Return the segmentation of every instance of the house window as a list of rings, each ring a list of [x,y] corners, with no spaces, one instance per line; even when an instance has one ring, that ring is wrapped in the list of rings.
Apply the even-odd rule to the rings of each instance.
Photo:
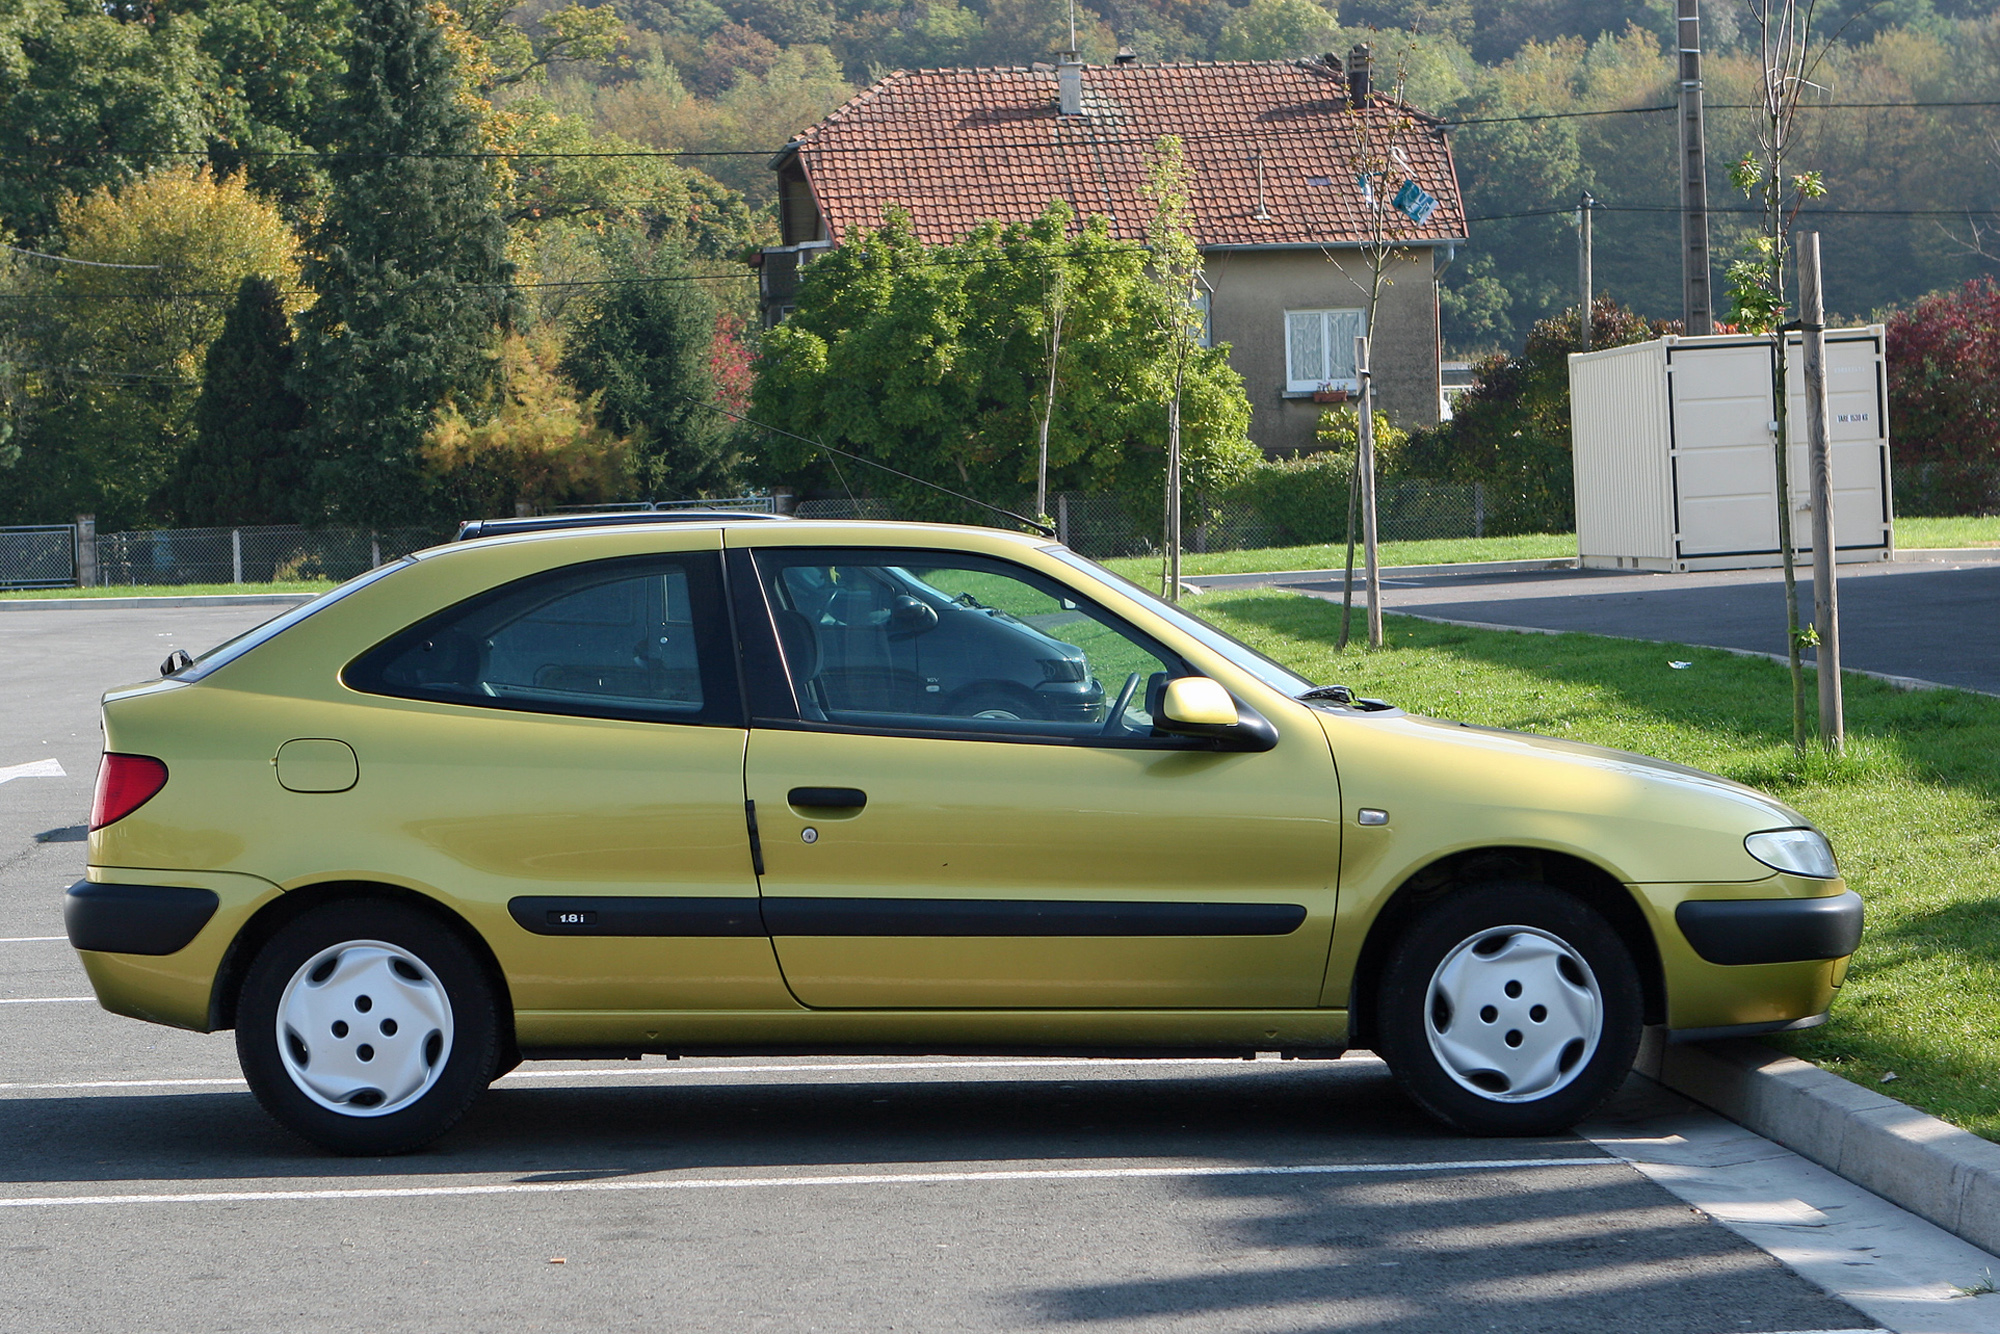
[[[1212,324],[1211,293],[1198,285],[1193,294],[1192,305],[1198,313],[1199,329],[1196,340],[1196,345],[1202,348],[1212,347]]]
[[[1324,385],[1358,391],[1354,360],[1354,339],[1366,333],[1363,311],[1356,309],[1286,311],[1286,392],[1309,393]]]

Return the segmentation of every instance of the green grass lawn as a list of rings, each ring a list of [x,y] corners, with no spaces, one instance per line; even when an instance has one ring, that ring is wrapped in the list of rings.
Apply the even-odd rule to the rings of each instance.
[[[220,583],[159,586],[115,586],[84,588],[67,587],[3,591],[0,597],[13,599],[92,598],[148,596],[181,596],[227,594],[320,593],[334,586],[329,580],[250,584]]]
[[[1574,534],[1535,534],[1506,537],[1453,539],[1381,543],[1379,558],[1383,565],[1415,565],[1576,557],[1577,551]],[[1183,576],[1337,568],[1344,566],[1347,550],[1342,543],[1182,555]],[[1161,559],[1158,555],[1110,559],[1102,563],[1135,581],[1156,588],[1160,579]],[[1361,562],[1357,549],[1357,570]]]
[[[1895,521],[1895,538],[1898,549],[1973,547],[1978,546],[2000,546],[2000,516],[1982,517],[1910,518],[1898,517]]]
[[[1867,678],[1849,677],[1845,688],[1850,753],[1843,761],[1796,760],[1791,752],[1789,680],[1782,665],[1707,649],[1582,635],[1551,636],[1470,630],[1387,616],[1388,649],[1335,653],[1338,607],[1299,595],[1259,590],[1210,592],[1193,604],[1202,615],[1319,682],[1342,682],[1424,714],[1604,744],[1676,760],[1763,788],[1800,809],[1831,837],[1850,883],[1867,900],[1868,931],[1827,1026],[1771,1040],[1776,1046],[1985,1136],[2000,1140],[2000,764],[2000,700],[1956,691],[1901,692]],[[1685,671],[1668,668],[1669,659],[1692,662]]]

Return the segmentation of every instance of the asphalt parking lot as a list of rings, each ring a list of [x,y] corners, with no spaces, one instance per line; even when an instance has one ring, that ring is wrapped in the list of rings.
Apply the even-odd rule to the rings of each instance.
[[[1445,619],[1531,629],[1584,632],[1783,655],[1786,650],[1782,572],[1774,570],[1655,574],[1592,570],[1393,576],[1383,581],[1384,608]],[[1838,571],[1843,667],[2000,694],[2000,563],[1912,562],[1843,566]],[[1338,601],[1340,582],[1311,578],[1281,585]],[[1802,623],[1813,619],[1810,566],[1800,571],[1798,594]]]
[[[1583,1135],[1516,1141],[1464,1140],[1423,1122],[1365,1053],[1335,1062],[802,1059],[531,1065],[509,1077],[433,1149],[398,1160],[336,1160],[288,1139],[237,1081],[232,1040],[153,1027],[100,1012],[61,933],[60,891],[81,873],[100,690],[152,675],[170,647],[198,650],[263,619],[272,608],[18,613],[0,618],[1,774],[0,869],[0,1327],[10,1331],[257,1330],[308,1325],[374,1329],[1089,1329],[1739,1332],[2000,1329],[1999,1300],[1958,1296],[1996,1262],[1778,1149],[1638,1082]]]

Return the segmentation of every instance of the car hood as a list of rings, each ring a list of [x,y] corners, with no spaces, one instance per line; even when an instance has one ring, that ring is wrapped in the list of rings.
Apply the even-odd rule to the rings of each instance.
[[[1760,830],[1811,825],[1799,812],[1759,790],[1691,767],[1605,747],[1406,714],[1317,709],[1335,755],[1344,809],[1366,806],[1391,811],[1393,823],[1444,847],[1511,842],[1568,850],[1587,857],[1629,881],[1755,881],[1773,873],[1744,850],[1743,837]]]

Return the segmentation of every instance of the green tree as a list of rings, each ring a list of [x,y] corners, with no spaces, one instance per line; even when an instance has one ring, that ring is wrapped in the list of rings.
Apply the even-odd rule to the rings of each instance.
[[[55,230],[57,200],[123,182],[172,154],[205,149],[215,130],[215,63],[201,48],[203,26],[198,20],[164,15],[156,22],[126,22],[91,0],[15,0],[0,8],[0,221],[32,247],[47,243]]]
[[[633,478],[645,496],[664,500],[728,494],[736,484],[737,461],[729,419],[712,409],[715,389],[710,363],[716,320],[714,305],[689,277],[677,254],[636,239],[626,253],[614,257],[609,286],[578,323],[563,354],[562,369],[584,393],[597,396],[597,420],[608,432],[632,438]]]
[[[307,474],[300,433],[305,405],[288,384],[295,355],[292,332],[278,285],[267,277],[244,277],[219,336],[209,345],[200,394],[194,409],[195,440],[179,457],[166,503],[180,523],[195,526],[286,523],[298,520]]]
[[[360,0],[333,125],[332,191],[307,278],[320,297],[302,319],[299,390],[312,406],[309,428],[321,459],[317,479],[324,508],[351,520],[387,525],[438,517],[418,452],[440,406],[451,399],[465,406],[485,401],[496,373],[498,334],[512,314],[507,236],[487,166],[469,155],[480,150],[476,120],[438,24],[416,0]]]
[[[57,203],[64,262],[32,260],[46,271],[24,295],[27,318],[20,327],[35,382],[34,426],[25,436],[23,489],[43,515],[93,512],[107,525],[165,521],[171,515],[165,492],[195,434],[194,410],[208,348],[222,329],[229,298],[248,275],[269,278],[298,304],[296,241],[273,205],[248,192],[240,178],[218,180],[205,171],[182,167],[159,170],[115,191],[105,188]]]
[[[1112,239],[1101,217],[1077,224],[1069,207],[1058,202],[1030,224],[984,224],[956,245],[925,247],[898,210],[880,231],[857,234],[804,271],[794,315],[765,334],[752,414],[761,421],[1012,510],[1033,505],[1039,426],[1049,416],[1049,489],[1120,493],[1134,515],[1161,513],[1172,367],[1157,332],[1157,294],[1146,276],[1147,252]],[[1182,376],[1183,467],[1189,491],[1219,493],[1245,472],[1257,454],[1247,437],[1248,403],[1223,347],[1195,349]],[[827,456],[798,441],[773,438],[758,445],[762,479],[814,488],[858,487],[887,498],[911,517],[980,522],[992,516],[925,486]],[[1047,407],[1052,286],[1059,280],[1063,295],[1054,407]]]

